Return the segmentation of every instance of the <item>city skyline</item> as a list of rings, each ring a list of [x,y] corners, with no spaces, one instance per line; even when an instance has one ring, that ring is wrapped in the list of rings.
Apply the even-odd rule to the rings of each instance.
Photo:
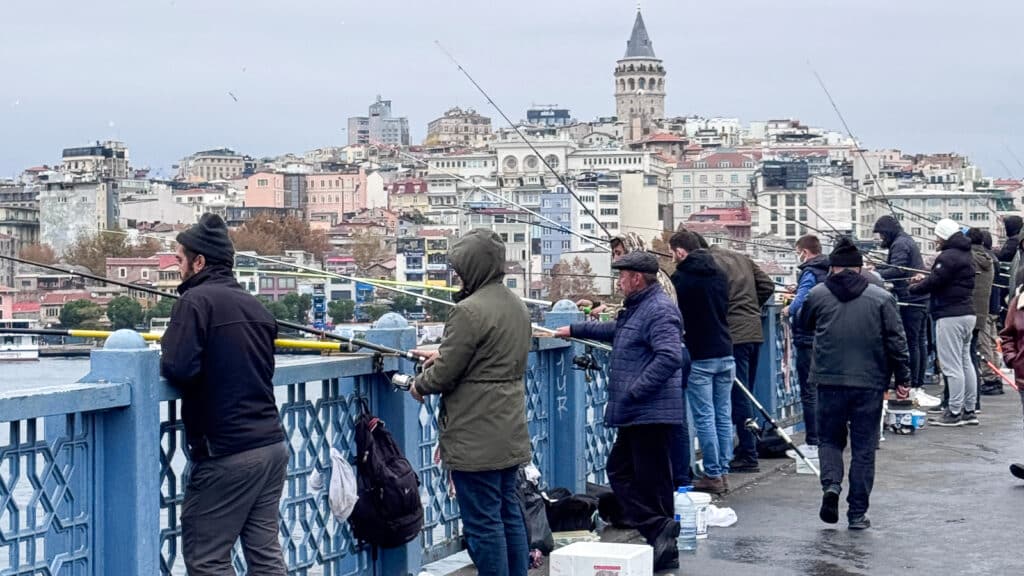
[[[193,0],[173,0],[145,6],[120,0],[103,0],[89,5],[67,4],[53,15],[51,2],[0,7],[5,22],[15,23],[0,40],[0,132],[10,137],[0,153],[0,176],[13,176],[29,166],[59,162],[61,149],[111,137],[127,142],[134,165],[148,165],[163,178],[172,176],[171,165],[194,151],[226,145],[259,157],[347,143],[346,118],[363,113],[378,93],[393,101],[393,114],[409,117],[413,143],[422,142],[428,122],[453,106],[471,107],[493,118],[496,129],[504,122],[433,43],[436,38],[452,51],[514,121],[524,117],[531,102],[560,104],[582,121],[615,114],[611,71],[625,49],[636,8],[633,2],[607,0],[545,4],[529,1],[499,14],[453,1],[411,3],[383,15],[360,3],[309,1],[287,6],[261,0],[213,6]],[[666,66],[666,114],[737,117],[744,121],[794,117],[810,125],[842,130],[842,125],[813,75],[820,73],[853,131],[867,149],[899,148],[907,152],[957,152],[970,156],[988,175],[1024,177],[1024,122],[1013,107],[1024,78],[1006,45],[1024,8],[1013,5],[985,11],[986,0],[967,6],[937,6],[917,0],[894,4],[877,1],[821,3],[810,0],[791,0],[782,8],[749,1],[714,7],[698,2],[646,1],[641,6],[654,49]]]

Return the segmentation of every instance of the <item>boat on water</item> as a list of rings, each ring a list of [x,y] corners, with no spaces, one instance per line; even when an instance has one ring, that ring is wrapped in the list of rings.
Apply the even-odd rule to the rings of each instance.
[[[19,361],[39,361],[39,337],[34,334],[4,334],[0,331],[0,362]],[[27,319],[0,319],[0,330],[7,328],[34,328],[32,321]]]

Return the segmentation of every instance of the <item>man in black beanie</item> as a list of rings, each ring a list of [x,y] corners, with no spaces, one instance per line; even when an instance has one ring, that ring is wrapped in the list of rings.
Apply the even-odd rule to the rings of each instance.
[[[289,458],[273,388],[275,320],[259,301],[239,286],[232,274],[234,251],[225,223],[218,215],[204,214],[198,223],[178,235],[177,259],[182,282],[177,289],[181,296],[172,309],[170,323],[162,339],[161,372],[180,392],[190,465],[181,516],[184,562],[190,576],[232,574],[231,549],[240,537],[249,574],[283,576],[287,573],[278,537],[279,505]]]
[[[829,258],[830,276],[812,289],[803,306],[800,320],[805,330],[814,334],[812,365],[809,378],[818,388],[818,419],[820,478],[823,494],[819,516],[825,523],[836,523],[844,469],[843,454],[849,433],[851,456],[849,477],[848,518],[850,529],[861,530],[871,526],[866,514],[874,476],[875,451],[878,445],[883,397],[891,373],[895,373],[897,386],[905,390],[910,383],[909,352],[895,298],[882,288],[871,284],[861,273],[863,259],[857,247],[847,238],[840,238]]]

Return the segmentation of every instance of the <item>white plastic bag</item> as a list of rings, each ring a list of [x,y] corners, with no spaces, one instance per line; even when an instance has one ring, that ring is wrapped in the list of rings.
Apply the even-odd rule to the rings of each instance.
[[[329,494],[329,502],[332,513],[340,522],[346,521],[351,514],[358,497],[356,479],[352,468],[337,449],[331,448],[331,468]],[[310,487],[317,492],[323,488],[323,479],[315,468],[310,479]]]

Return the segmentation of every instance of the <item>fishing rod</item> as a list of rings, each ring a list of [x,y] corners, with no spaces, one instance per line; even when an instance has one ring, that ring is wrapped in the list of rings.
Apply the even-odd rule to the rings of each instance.
[[[275,320],[279,326],[315,335],[323,338],[345,342],[354,347],[364,348],[387,354],[396,354],[408,360],[415,362],[421,362],[427,359],[409,351],[405,351],[335,333],[328,332],[308,327],[304,325],[283,320]],[[16,257],[0,254],[0,259],[7,260],[54,271],[90,279],[96,281],[158,296],[176,299],[181,299],[178,294],[166,292],[158,289],[142,286],[98,276],[90,273],[68,270],[58,267]]]
[[[407,287],[413,289],[417,288],[436,291],[457,292],[459,288],[444,286],[433,286],[421,283],[379,279],[355,278],[357,282],[366,283],[370,282],[384,284],[390,284]],[[267,270],[269,271],[261,271],[259,274],[323,278],[329,277],[321,273],[314,273],[292,272]]]
[[[529,214],[537,217],[556,226],[562,231],[584,240],[590,244],[594,244],[594,240],[565,226],[524,206],[495,193],[490,190],[455,173],[440,167],[434,166],[434,170],[471,186],[489,196],[495,198],[499,201],[513,206]],[[407,153],[401,151],[397,151],[397,155],[410,159],[418,164],[422,164],[430,168],[429,162]],[[600,239],[597,241],[603,243],[595,245],[600,249],[610,252],[610,248],[602,244],[608,240]]]
[[[0,328],[0,334],[15,334],[60,336],[86,338],[108,338],[114,331],[84,329]],[[347,352],[341,348],[344,343],[340,343],[291,339],[274,339],[274,347],[288,349],[306,349],[326,351]],[[137,332],[146,342],[153,342],[162,340],[163,334]],[[356,353],[352,355],[367,356],[372,355]]]
[[[737,385],[744,395],[748,397],[754,407],[760,412],[762,416],[779,438],[802,459],[809,468],[813,471],[815,475],[820,476],[820,472],[818,469],[799,448],[781,426],[774,418],[763,406],[754,395],[738,378],[734,378],[733,382]],[[745,427],[760,436],[762,431],[756,420],[752,418],[743,423]]]
[[[597,224],[609,239],[613,237],[605,225],[601,222],[590,208],[586,206],[575,192],[568,184],[562,175],[555,170],[544,156],[524,134],[521,130],[505,113],[482,87],[459,62],[440,42],[435,40],[437,46],[452,62],[485,98],[490,105],[497,111],[543,164],[584,210],[589,217]]]
[[[351,277],[292,263],[285,262],[263,256],[249,254],[245,256],[272,263],[297,269],[309,271],[327,276],[353,281]],[[423,300],[430,301],[452,307],[457,305],[453,302],[407,291],[392,287],[363,282],[383,289],[404,294]],[[350,341],[355,340],[338,334],[324,332],[288,322],[278,321],[280,325],[301,326],[303,330],[316,334],[322,334],[329,338]],[[398,353],[415,362],[425,361],[426,359],[410,352],[397,350],[389,348],[380,352]],[[573,340],[589,346],[611,352],[611,346],[595,341],[573,338]],[[531,324],[534,330],[554,335],[556,330],[535,324]],[[375,346],[386,348],[372,343],[353,344],[371,349]],[[131,288],[138,288],[134,285],[126,284],[113,283]],[[166,293],[150,289],[155,292],[166,296]],[[112,282],[105,279],[93,277],[101,281]],[[543,302],[549,306],[551,302],[541,301],[534,302]],[[528,299],[519,297],[525,301]],[[355,342],[365,342],[359,340]]]
[[[844,127],[848,135],[854,144],[854,149],[859,155],[863,164],[871,176],[876,188],[884,201],[888,206],[894,218],[896,217],[892,202],[885,195],[884,190],[879,182],[877,177],[860,148],[859,142],[852,132],[844,117],[822,78],[808,60],[808,65],[820,86],[824,92],[837,116]]]

